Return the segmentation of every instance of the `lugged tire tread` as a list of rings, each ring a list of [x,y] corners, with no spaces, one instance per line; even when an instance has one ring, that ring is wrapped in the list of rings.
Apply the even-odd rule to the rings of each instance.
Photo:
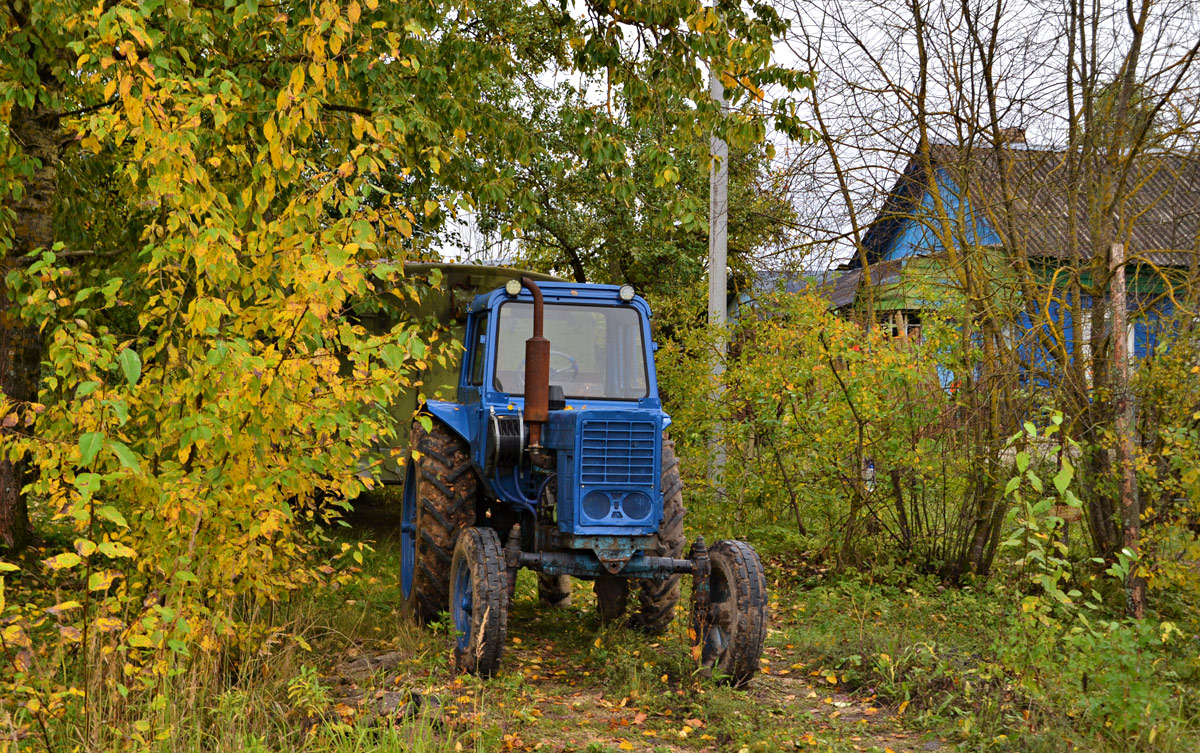
[[[498,535],[491,528],[471,527],[463,532],[456,545],[455,556],[465,558],[471,563],[474,591],[473,623],[478,635],[464,651],[455,642],[455,663],[459,670],[486,677],[492,676],[499,668],[503,653],[506,635],[508,610],[507,571]]]
[[[745,542],[733,540],[720,540],[708,550],[714,573],[723,564],[729,565],[726,571],[735,600],[737,621],[731,645],[714,668],[737,687],[744,687],[759,671],[759,665],[767,630],[767,608],[768,600],[765,575],[759,558],[753,548]]]
[[[564,575],[550,575],[538,572],[537,577],[539,602],[550,607],[559,608],[569,606],[571,602],[571,585],[570,576]]]
[[[403,611],[419,623],[433,621],[448,607],[449,591],[448,577],[456,541],[460,533],[474,524],[475,512],[474,502],[478,488],[478,482],[471,465],[468,446],[446,426],[435,420],[431,431],[427,432],[419,422],[414,422],[409,445],[418,449],[421,458],[409,461],[417,463],[415,476],[416,510],[415,563],[411,593],[408,599],[403,600]]]

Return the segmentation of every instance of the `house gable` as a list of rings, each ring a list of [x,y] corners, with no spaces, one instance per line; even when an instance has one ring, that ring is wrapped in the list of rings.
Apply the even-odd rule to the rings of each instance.
[[[933,195],[926,189],[921,194],[920,201],[915,210],[895,224],[891,235],[883,240],[878,259],[886,261],[892,261],[917,256],[937,255],[945,251],[937,221],[936,203]],[[1001,244],[1001,239],[985,218],[972,209],[970,202],[944,169],[938,169],[936,183],[945,212],[952,220],[954,226],[951,231],[956,239],[973,245],[994,246]]]

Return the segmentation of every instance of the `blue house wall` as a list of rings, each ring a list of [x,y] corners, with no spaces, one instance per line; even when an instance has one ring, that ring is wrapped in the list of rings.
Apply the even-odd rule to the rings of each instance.
[[[928,191],[923,194],[920,209],[904,220],[899,231],[888,241],[880,257],[889,261],[914,256],[938,253],[944,250],[937,233],[935,203],[934,198]],[[955,237],[961,237],[977,246],[1001,245],[1001,238],[984,218],[976,217],[968,203],[960,199],[960,192],[951,177],[943,170],[937,170],[937,184],[945,212],[955,223]]]
[[[900,227],[885,244],[879,255],[880,260],[891,261],[944,252],[934,219],[937,215],[933,196],[925,190],[919,208],[901,222]],[[951,177],[941,168],[937,172],[937,184],[944,210],[954,223],[954,236],[980,246],[1001,246],[1003,241],[983,216],[978,216]],[[1164,342],[1169,319],[1174,311],[1169,299],[1149,310],[1143,309],[1139,301],[1131,295],[1130,304],[1133,332],[1133,355],[1138,360],[1148,357]],[[1057,372],[1057,362],[1050,351],[1028,335],[1034,327],[1027,314],[1022,313],[1017,325],[1022,330],[1014,334],[1022,344],[1018,349],[1024,373],[1036,383],[1047,384],[1047,376]],[[1046,335],[1053,337],[1056,330],[1064,334],[1069,359],[1074,325],[1069,304],[1061,300],[1051,300],[1047,314],[1054,326],[1044,324]],[[947,369],[938,369],[944,384],[948,384],[952,377]],[[1091,299],[1085,296],[1083,303],[1084,310],[1091,309]]]

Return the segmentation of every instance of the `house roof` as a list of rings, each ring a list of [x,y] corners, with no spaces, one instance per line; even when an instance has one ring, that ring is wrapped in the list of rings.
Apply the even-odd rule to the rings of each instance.
[[[861,267],[846,272],[836,277],[823,288],[832,308],[841,309],[851,305],[855,302],[862,283],[863,270]],[[904,259],[876,262],[870,265],[872,288],[894,283],[899,280],[904,268]]]
[[[975,216],[985,220],[1010,248],[1024,248],[1031,257],[1052,259],[1070,257],[1072,231],[1082,258],[1091,258],[1092,232],[1087,215],[1086,188],[1081,186],[1076,201],[1074,231],[1069,213],[1071,172],[1066,151],[1041,149],[1005,149],[1002,156],[993,148],[967,148],[943,144],[930,146],[932,166],[945,172],[961,192],[963,186]],[[1147,152],[1134,162],[1125,177],[1128,199],[1123,208],[1127,257],[1161,266],[1186,266],[1200,249],[1200,160],[1193,155]],[[903,171],[863,240],[870,262],[880,261],[892,240],[902,231],[907,221],[916,217],[928,183],[923,160],[913,156]],[[862,265],[857,256],[846,266],[852,270]],[[1012,204],[1005,204],[1005,185]]]

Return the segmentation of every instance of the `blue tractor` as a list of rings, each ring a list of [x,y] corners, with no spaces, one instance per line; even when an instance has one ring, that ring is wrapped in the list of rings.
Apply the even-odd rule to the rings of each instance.
[[[498,670],[505,645],[509,604],[520,568],[537,571],[540,600],[553,606],[570,602],[570,577],[592,580],[602,620],[622,620],[652,634],[666,631],[680,599],[680,576],[690,574],[694,581],[689,633],[696,643],[702,669],[740,686],[757,673],[766,630],[766,582],[758,555],[747,543],[729,540],[707,547],[699,537],[684,555],[682,483],[673,444],[664,433],[670,423],[657,392],[648,304],[629,287],[522,279],[474,297],[466,308],[465,346],[454,401],[427,400],[413,424],[403,486],[401,583],[405,612],[418,622],[431,621],[448,611],[455,631],[454,658],[459,669],[488,677]]]

